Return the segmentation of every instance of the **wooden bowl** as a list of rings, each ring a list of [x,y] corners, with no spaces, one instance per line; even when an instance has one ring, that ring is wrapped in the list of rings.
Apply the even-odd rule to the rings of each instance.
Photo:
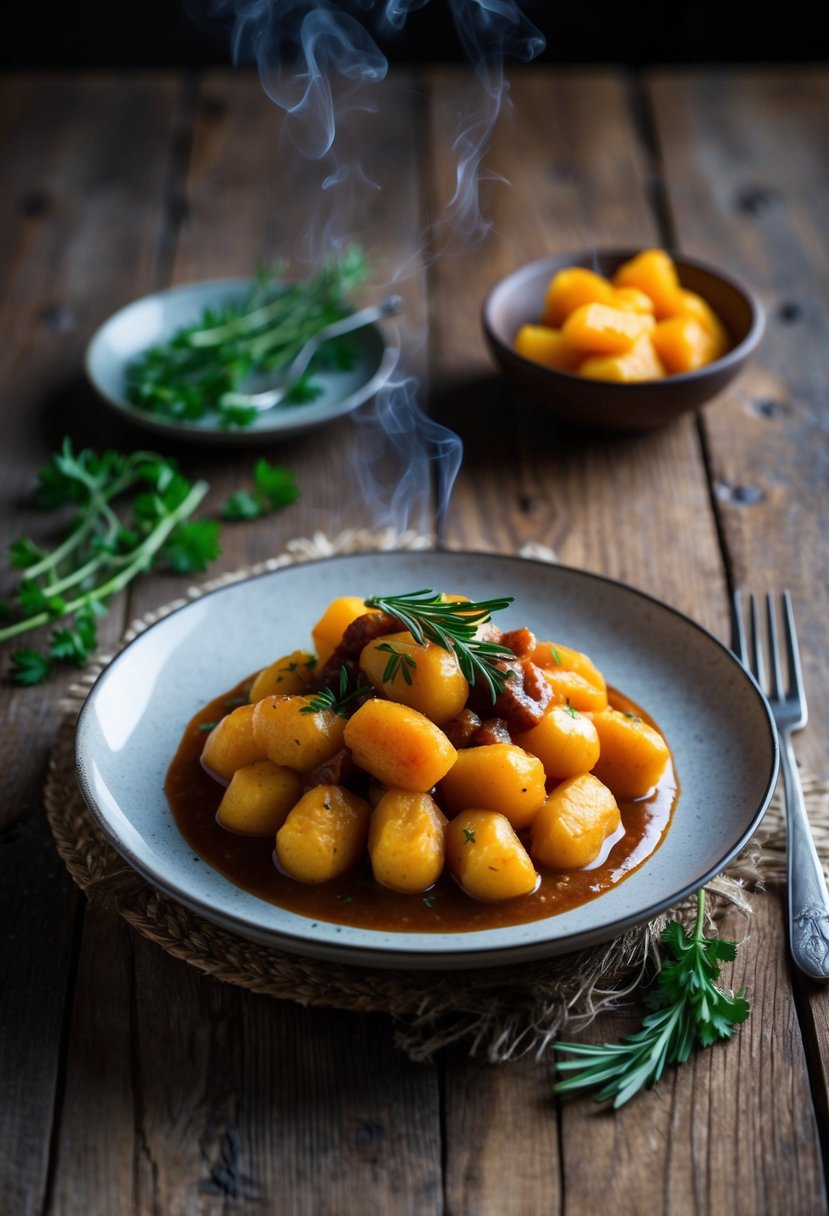
[[[516,392],[571,427],[612,432],[641,432],[661,427],[712,399],[740,373],[760,342],[765,326],[765,313],[757,296],[730,277],[697,260],[671,252],[682,286],[701,295],[720,318],[733,343],[725,356],[696,371],[638,383],[607,382],[544,367],[517,354],[512,345],[521,325],[539,322],[545,290],[556,271],[573,266],[587,267],[609,278],[620,265],[637,254],[639,249],[588,250],[545,258],[521,266],[499,281],[488,294],[482,309],[482,324],[489,350]]]

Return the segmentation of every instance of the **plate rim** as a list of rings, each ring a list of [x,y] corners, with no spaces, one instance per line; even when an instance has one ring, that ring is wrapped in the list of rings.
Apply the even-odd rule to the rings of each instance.
[[[115,396],[104,386],[94,368],[95,353],[102,346],[106,331],[133,310],[157,300],[209,289],[220,291],[242,290],[252,284],[253,278],[227,276],[172,284],[135,298],[114,311],[97,326],[84,349],[83,366],[87,380],[100,400],[117,415],[148,431],[188,440],[209,443],[252,444],[286,439],[344,417],[372,398],[393,374],[402,353],[401,333],[393,318],[384,318],[363,328],[377,332],[382,342],[382,356],[375,371],[357,390],[336,403],[327,405],[314,416],[312,403],[301,415],[274,414],[274,419],[284,418],[282,425],[238,430],[226,429],[213,425],[202,426],[167,419],[138,409],[125,400]]]
[[[627,582],[568,564],[484,550],[434,548],[426,551],[385,550],[330,554],[240,575],[175,606],[124,643],[95,679],[84,698],[76,720],[74,746],[75,773],[86,807],[114,850],[149,883],[206,920],[240,938],[304,957],[391,969],[424,970],[474,969],[550,958],[611,940],[626,930],[645,923],[678,904],[719,875],[750,840],[764,818],[776,786],[779,770],[778,736],[767,698],[754,676],[740,662],[729,646],[708,628],[671,605]],[[494,559],[571,575],[637,596],[698,632],[727,656],[754,691],[763,710],[773,762],[759,806],[728,851],[699,877],[683,884],[668,900],[662,899],[614,920],[606,929],[597,928],[553,935],[552,939],[518,945],[492,944],[466,950],[431,951],[413,948],[396,950],[386,942],[346,943],[322,942],[286,929],[266,929],[243,915],[227,916],[174,880],[161,879],[118,835],[98,805],[80,753],[85,719],[93,711],[95,692],[128,652],[170,619],[210,599],[250,583],[292,570],[361,559],[409,553],[451,558]],[[237,888],[255,900],[253,893]],[[221,875],[232,886],[238,885]]]

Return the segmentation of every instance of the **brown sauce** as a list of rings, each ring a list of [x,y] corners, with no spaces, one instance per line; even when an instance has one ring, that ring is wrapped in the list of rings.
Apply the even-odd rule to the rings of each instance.
[[[657,850],[670,824],[680,790],[671,760],[656,789],[645,799],[619,803],[623,833],[600,864],[585,870],[562,872],[541,871],[541,882],[532,894],[497,903],[478,902],[464,893],[451,877],[445,874],[433,888],[421,894],[402,894],[383,887],[374,881],[367,861],[353,873],[324,884],[307,886],[281,873],[274,864],[272,839],[237,836],[220,827],[214,819],[225,788],[204,772],[199,761],[205,738],[202,724],[215,722],[243,698],[249,679],[204,707],[188,724],[166,778],[165,793],[179,830],[197,855],[239,887],[271,903],[311,919],[370,929],[405,932],[462,932],[497,928],[543,919],[591,901],[626,878]],[[607,690],[613,707],[635,714],[651,725],[656,725],[643,710],[612,688]]]

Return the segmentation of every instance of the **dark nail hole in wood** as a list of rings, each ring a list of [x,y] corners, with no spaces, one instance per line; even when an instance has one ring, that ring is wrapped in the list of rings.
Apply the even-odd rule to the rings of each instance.
[[[519,508],[522,513],[527,514],[531,513],[535,506],[533,498],[530,495],[524,494],[519,496],[518,503]]]
[[[775,204],[778,196],[774,190],[758,185],[751,185],[740,190],[736,197],[736,208],[740,213],[752,216],[757,216],[762,214]]]
[[[717,484],[716,490],[718,499],[723,502],[741,506],[752,505],[763,500],[765,494],[759,487],[741,484],[735,485],[722,481]]]
[[[785,324],[792,324],[801,320],[804,314],[804,309],[800,304],[794,301],[787,301],[780,304],[777,313],[777,317],[779,321]]]
[[[73,319],[70,313],[63,306],[55,305],[42,310],[39,315],[39,320],[42,326],[49,332],[55,334],[65,333],[73,328]]]
[[[38,218],[50,210],[52,200],[46,192],[34,189],[26,192],[20,199],[20,206],[23,213],[27,218]]]
[[[763,417],[771,419],[780,416],[783,412],[783,408],[781,404],[771,399],[762,399],[754,403],[754,411]]]

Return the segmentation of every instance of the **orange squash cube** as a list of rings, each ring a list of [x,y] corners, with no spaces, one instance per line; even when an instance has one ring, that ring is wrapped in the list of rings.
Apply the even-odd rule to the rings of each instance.
[[[605,277],[587,268],[571,267],[558,271],[551,279],[546,290],[542,315],[542,324],[558,329],[568,317],[578,308],[591,303],[612,303],[613,287]]]
[[[452,815],[471,808],[492,810],[504,815],[515,829],[520,830],[529,824],[546,797],[545,774],[543,764],[538,758],[513,743],[496,743],[486,746],[466,748],[459,751],[454,764],[441,782],[440,792],[447,809]]]
[[[254,706],[250,704],[239,706],[220,720],[207,736],[201,755],[201,763],[209,773],[224,781],[229,781],[236,770],[266,758],[266,753],[255,737],[253,727]]]
[[[587,654],[557,642],[538,641],[530,656],[531,661],[538,666],[549,669],[575,672],[602,691],[606,690],[605,678]]]
[[[369,643],[361,652],[360,667],[377,690],[388,699],[414,708],[438,725],[443,725],[458,715],[466,703],[469,693],[469,685],[460,670],[454,654],[443,647],[428,641],[420,646],[408,631],[385,635]],[[393,669],[388,680],[383,678],[391,665]]]
[[[371,813],[368,802],[341,786],[326,784],[311,788],[293,807],[276,835],[276,854],[279,865],[287,874],[301,882],[315,884],[330,881],[354,867],[363,856]]]
[[[274,836],[289,812],[304,792],[302,780],[298,773],[267,760],[263,760],[236,770],[219,805],[216,816],[217,823],[228,831],[245,836]]]
[[[401,892],[425,891],[436,882],[443,869],[445,858],[445,839],[447,820],[434,800],[428,793],[397,790],[388,790],[372,811],[368,840],[368,852],[374,877],[382,885]]]
[[[664,378],[665,370],[659,358],[649,335],[645,333],[626,353],[588,358],[580,366],[579,371],[581,375],[594,379],[622,383],[631,383],[654,380]]]
[[[659,319],[671,315],[675,300],[676,293],[680,286],[677,270],[671,256],[662,249],[647,249],[625,262],[617,269],[612,278],[613,285],[617,287],[634,287],[644,292],[653,302],[655,317]]]
[[[267,696],[280,695],[291,695],[301,693],[307,685],[315,666],[316,660],[310,652],[303,650],[298,650],[280,658],[259,672],[251,687],[249,701],[255,702]]]
[[[276,764],[303,772],[309,772],[332,757],[343,747],[345,722],[338,714],[328,709],[312,710],[312,696],[277,696],[264,698],[253,706],[253,732],[257,743],[266,757]]]
[[[345,744],[351,749],[355,763],[386,786],[416,792],[426,792],[445,776],[455,761],[457,752],[443,731],[426,716],[406,705],[377,698],[365,702],[346,723],[344,736]]]
[[[610,302],[613,306],[626,310],[646,314],[653,314],[654,310],[653,301],[646,293],[635,287],[615,287]]]
[[[567,778],[590,771],[599,759],[600,749],[598,733],[591,719],[570,706],[554,705],[542,718],[536,726],[525,732],[516,733],[513,737],[513,743],[541,759],[548,782],[560,782]]]
[[[608,787],[618,799],[636,799],[644,796],[658,783],[670,758],[668,746],[660,733],[635,715],[609,707],[592,715],[600,740],[600,756],[592,771]]]
[[[631,350],[635,341],[654,328],[654,317],[649,314],[638,313],[602,304],[586,304],[574,311],[563,324],[562,333],[566,341],[574,351],[589,355],[622,354]]]
[[[312,629],[312,638],[319,665],[324,664],[338,646],[345,630],[355,619],[371,610],[366,607],[363,598],[356,596],[339,596],[332,601]]]
[[[514,342],[514,350],[521,356],[553,370],[575,371],[579,363],[580,355],[574,351],[565,339],[561,331],[545,325],[524,324],[519,331]]]
[[[726,353],[731,344],[728,334],[723,324],[706,300],[697,293],[681,288],[677,292],[675,306],[676,312],[672,315],[693,317],[712,337],[714,344],[714,351],[712,358],[719,358]]]
[[[667,374],[679,374],[694,371],[715,359],[715,338],[692,316],[675,316],[661,321],[657,324],[651,337],[654,349]]]
[[[448,868],[464,890],[472,897],[485,901],[499,901],[531,893],[537,885],[538,875],[529,856],[508,819],[499,813],[489,810],[472,809],[463,812],[448,824],[446,844]]]
[[[621,822],[620,810],[611,791],[593,775],[586,773],[568,779],[555,787],[534,820],[531,831],[530,854],[535,862],[553,870],[581,869],[591,864],[599,855],[605,840],[617,830]]]

